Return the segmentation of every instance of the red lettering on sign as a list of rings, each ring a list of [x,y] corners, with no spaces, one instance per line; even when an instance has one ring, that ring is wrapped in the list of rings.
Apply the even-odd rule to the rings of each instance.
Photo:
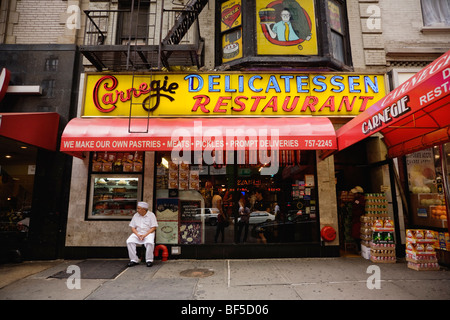
[[[197,95],[193,97],[195,99],[195,103],[192,109],[192,112],[196,112],[200,106],[201,111],[205,113],[209,113],[210,112],[206,107],[207,103],[208,105],[210,101],[210,99],[208,96],[204,95]],[[204,102],[201,101],[205,100],[204,101]]]

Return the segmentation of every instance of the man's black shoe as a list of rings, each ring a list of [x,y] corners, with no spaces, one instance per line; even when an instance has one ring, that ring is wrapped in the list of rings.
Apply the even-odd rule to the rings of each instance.
[[[127,266],[130,267],[132,267],[138,265],[138,263],[133,261],[130,261]]]
[[[146,263],[147,267],[152,267],[153,265],[153,263],[152,262],[148,262]]]

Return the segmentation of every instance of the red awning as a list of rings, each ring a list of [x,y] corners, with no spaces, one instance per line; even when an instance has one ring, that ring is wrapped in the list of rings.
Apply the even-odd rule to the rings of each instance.
[[[337,130],[336,134],[339,151],[364,139],[379,131],[384,135],[384,140],[388,148],[388,157],[396,157],[450,141],[450,50],[409,79],[365,111]]]
[[[147,119],[109,118],[75,118],[68,123],[61,138],[61,151],[78,156],[80,151],[128,151],[132,150],[141,151],[171,151],[176,149],[188,151],[209,149],[214,150],[264,149],[271,149],[276,148],[284,150],[315,149],[336,149],[335,131],[332,124],[328,118],[315,118],[311,117],[299,118],[252,118],[151,118]]]
[[[57,140],[59,127],[59,113],[43,113],[0,113],[0,136],[2,136],[22,142],[31,145],[53,151],[56,151]]]

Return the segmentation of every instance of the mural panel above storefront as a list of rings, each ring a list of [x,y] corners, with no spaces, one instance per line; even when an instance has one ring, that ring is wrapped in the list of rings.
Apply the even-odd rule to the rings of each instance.
[[[297,1],[293,0],[268,0],[264,1],[257,1],[256,7],[257,37],[258,54],[271,55],[317,55],[318,51],[314,1],[310,0]]]
[[[96,74],[86,75],[83,116],[96,117],[108,116],[113,117],[159,117],[170,116],[175,117],[196,116],[313,116],[354,116],[364,111],[386,95],[384,75],[334,74],[327,73],[319,74],[289,73],[214,73],[208,74],[156,73],[145,75],[117,74]]]

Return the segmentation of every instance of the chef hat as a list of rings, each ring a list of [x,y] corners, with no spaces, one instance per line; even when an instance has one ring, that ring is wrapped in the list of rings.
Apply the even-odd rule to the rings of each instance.
[[[149,204],[145,202],[138,202],[137,205],[139,207],[147,209],[149,208]]]

